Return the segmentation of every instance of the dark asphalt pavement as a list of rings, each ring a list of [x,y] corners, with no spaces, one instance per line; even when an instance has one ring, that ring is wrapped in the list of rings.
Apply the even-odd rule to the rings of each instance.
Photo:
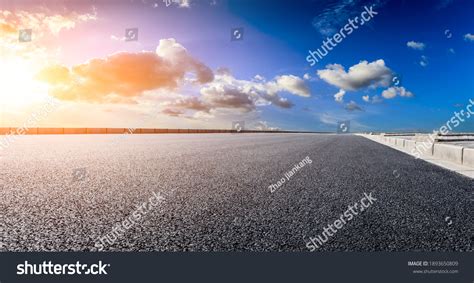
[[[0,152],[0,251],[93,251],[98,238],[111,232],[114,225],[124,220],[157,191],[165,198],[112,244],[105,247],[106,251],[305,251],[307,238],[321,233],[323,228],[332,223],[352,204],[359,202],[364,192],[371,193],[378,201],[345,225],[318,250],[325,251],[473,251],[474,224],[473,195],[474,184],[472,180],[361,137],[348,135],[288,134],[223,134],[177,135],[106,135],[30,136],[21,137],[8,148]],[[313,161],[298,171],[272,194],[268,187],[280,179],[307,155]]]

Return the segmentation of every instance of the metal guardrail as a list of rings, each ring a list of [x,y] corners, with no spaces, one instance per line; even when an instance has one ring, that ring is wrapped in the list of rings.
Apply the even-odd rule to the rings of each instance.
[[[435,140],[437,142],[452,142],[469,141],[473,141],[474,143],[474,134],[469,134],[471,135],[454,135],[450,136],[446,135],[441,136],[441,135],[436,137]]]
[[[435,133],[426,134],[420,133],[382,133],[381,136],[390,137],[416,137],[422,140],[423,138],[431,135],[434,142],[453,142],[470,141],[474,141],[474,133],[451,133],[447,134]]]

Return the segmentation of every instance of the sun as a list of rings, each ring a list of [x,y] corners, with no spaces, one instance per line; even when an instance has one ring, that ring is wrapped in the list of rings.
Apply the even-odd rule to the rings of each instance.
[[[13,56],[9,57],[0,57],[0,76],[1,80],[0,87],[0,104],[17,108],[23,106],[27,106],[44,99],[47,94],[47,86],[43,83],[35,79],[36,74],[40,67],[32,61],[19,56]]]

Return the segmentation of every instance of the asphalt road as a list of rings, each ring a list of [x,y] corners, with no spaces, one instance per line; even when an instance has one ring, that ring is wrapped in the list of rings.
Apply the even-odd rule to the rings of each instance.
[[[320,234],[325,226],[333,222],[352,204],[360,201],[364,192],[371,193],[377,200],[362,213],[356,216],[320,247],[319,251],[473,251],[474,213],[473,181],[359,136],[302,134],[203,134],[199,135],[120,135],[25,136],[18,139],[8,148],[0,151],[0,251],[81,251],[96,250],[98,238],[111,232],[114,226],[128,217],[157,191],[165,198],[111,244],[104,247],[106,251],[305,251],[308,237]],[[307,156],[312,160],[273,193],[268,188]]]

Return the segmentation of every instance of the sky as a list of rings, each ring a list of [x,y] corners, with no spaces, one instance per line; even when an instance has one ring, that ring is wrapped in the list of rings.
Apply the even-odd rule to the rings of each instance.
[[[320,131],[336,131],[338,122],[350,120],[351,131],[373,131],[392,132],[437,130],[457,113],[464,111],[474,98],[474,1],[458,0],[409,1],[405,0],[302,0],[298,1],[234,0],[210,0],[26,1],[1,0],[0,5],[0,126],[22,126],[54,99],[55,106],[35,120],[35,126],[50,127],[127,127],[229,129],[236,121],[245,123],[245,128]],[[474,131],[474,118],[466,118],[451,130],[457,132]]]

